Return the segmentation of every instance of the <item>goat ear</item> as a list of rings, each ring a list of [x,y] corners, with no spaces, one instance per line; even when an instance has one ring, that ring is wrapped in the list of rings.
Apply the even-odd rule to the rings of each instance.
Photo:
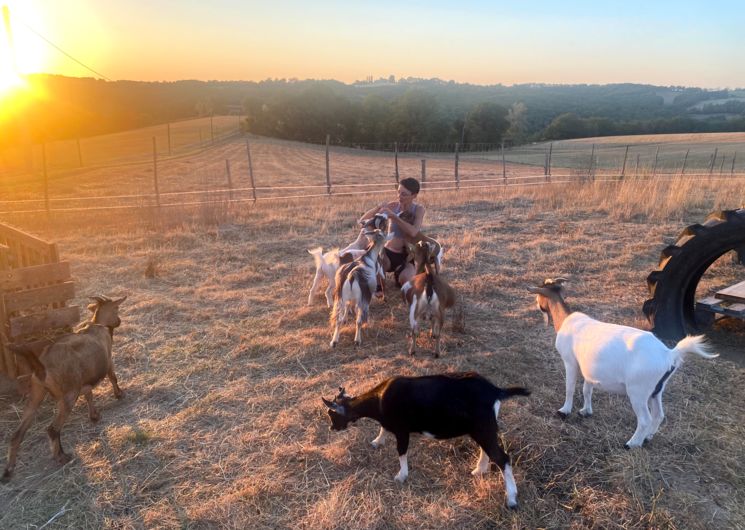
[[[123,302],[127,299],[127,296],[125,296],[117,300],[111,301],[117,306]]]
[[[95,312],[98,307],[98,303],[87,304],[87,309],[92,312]]]
[[[325,406],[330,409],[333,410],[337,409],[336,408],[336,404],[322,397],[322,400]]]

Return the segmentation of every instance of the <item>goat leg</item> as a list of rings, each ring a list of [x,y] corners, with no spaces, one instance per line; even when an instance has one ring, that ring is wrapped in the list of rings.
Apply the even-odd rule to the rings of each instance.
[[[123,396],[123,392],[118,385],[117,379],[112,366],[108,371],[107,376],[111,383],[113,388],[114,395],[116,399],[121,399]]]
[[[47,392],[42,383],[32,379],[30,397],[24,410],[21,422],[18,428],[12,436],[8,451],[8,461],[0,482],[6,482],[10,480],[14,471],[17,459],[18,450],[27,430],[31,424],[36,413]]]
[[[88,386],[87,389],[83,389],[87,401],[89,414],[89,419],[93,422],[98,422],[100,419],[100,413],[96,409],[93,402],[92,389]]]
[[[71,460],[71,457],[64,452],[61,443],[61,429],[68,417],[75,403],[77,396],[73,393],[66,393],[58,402],[58,411],[53,421],[47,429],[51,450],[56,461],[60,464],[65,464]]]

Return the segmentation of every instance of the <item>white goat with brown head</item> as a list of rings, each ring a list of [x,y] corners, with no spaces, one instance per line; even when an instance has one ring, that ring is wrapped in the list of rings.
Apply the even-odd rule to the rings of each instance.
[[[452,307],[456,299],[455,290],[435,271],[439,270],[438,259],[440,246],[427,241],[420,241],[415,245],[409,246],[409,252],[413,253],[415,266],[417,271],[416,276],[402,286],[401,290],[408,306],[409,321],[411,329],[409,354],[414,356],[420,320],[431,320],[431,336],[435,341],[435,349],[434,356],[439,358],[440,350],[440,336],[443,325],[445,309]]]
[[[20,425],[11,438],[8,453],[8,461],[1,480],[7,482],[14,472],[19,447],[40,405],[47,393],[51,394],[57,402],[57,413],[47,431],[53,456],[60,465],[66,463],[71,459],[62,449],[60,435],[61,429],[80,395],[84,394],[87,399],[90,421],[99,421],[100,415],[93,405],[92,388],[106,376],[113,386],[115,398],[119,399],[123,395],[115,376],[111,354],[114,329],[121,324],[117,308],[127,297],[114,300],[104,296],[96,296],[87,308],[94,313],[91,320],[79,325],[75,332],[66,335],[47,346],[38,357],[28,346],[10,346],[14,352],[25,357],[32,369],[30,396],[23,413]]]
[[[372,239],[373,243],[362,257],[350,263],[342,265],[337,272],[335,280],[334,303],[330,318],[330,323],[335,329],[329,346],[335,347],[339,340],[339,330],[349,310],[356,311],[356,323],[355,344],[360,345],[362,338],[361,327],[367,320],[369,305],[378,281],[378,257],[388,237],[382,230],[376,230],[368,234]]]

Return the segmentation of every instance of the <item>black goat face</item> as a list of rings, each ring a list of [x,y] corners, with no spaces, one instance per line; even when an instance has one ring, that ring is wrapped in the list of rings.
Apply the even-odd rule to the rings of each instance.
[[[330,429],[338,431],[345,430],[352,419],[348,417],[347,413],[350,397],[346,395],[344,389],[340,387],[339,395],[332,402],[322,397],[323,404],[329,409],[327,411],[332,423]]]
[[[329,409],[327,412],[331,420],[330,430],[335,431],[340,431],[345,430],[348,426],[349,422],[348,418],[344,415],[339,413],[334,410]]]

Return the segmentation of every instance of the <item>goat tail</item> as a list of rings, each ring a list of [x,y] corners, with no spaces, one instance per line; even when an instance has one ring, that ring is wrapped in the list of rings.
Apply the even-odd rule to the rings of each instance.
[[[511,398],[517,396],[527,396],[531,395],[531,391],[526,388],[522,387],[507,387],[509,388],[499,389],[499,394],[497,397],[500,401]]]
[[[46,371],[44,366],[34,352],[26,345],[12,345],[12,344],[7,347],[16,354],[24,357],[28,362],[34,374],[41,382],[46,378]]]
[[[322,246],[321,248],[320,246],[313,249],[308,249],[307,252],[313,256],[315,262],[315,266],[318,268],[320,265],[322,261]]]
[[[704,358],[711,359],[718,357],[718,354],[711,354],[709,351],[709,346],[704,335],[692,336],[689,335],[679,341],[671,351],[675,359],[681,358],[685,353],[694,353]]]

